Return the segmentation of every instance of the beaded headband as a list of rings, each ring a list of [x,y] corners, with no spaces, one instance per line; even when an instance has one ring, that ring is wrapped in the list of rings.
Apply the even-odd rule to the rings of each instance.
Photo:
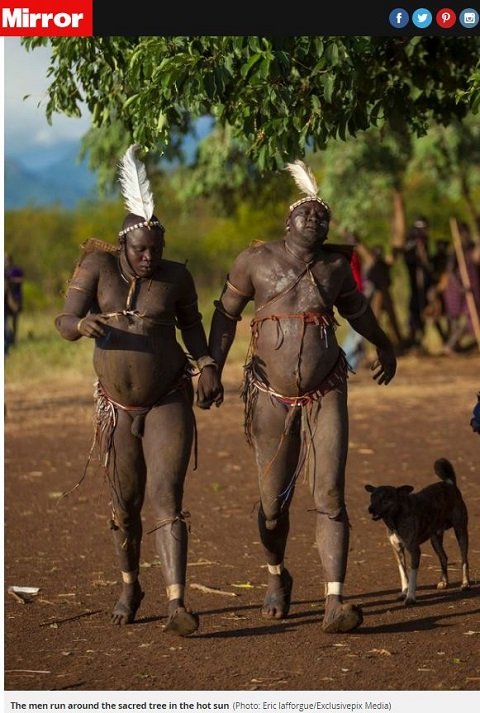
[[[159,227],[162,231],[166,231],[164,227],[158,220],[149,221],[145,221],[137,223],[123,230],[118,233],[118,237],[123,237],[128,233],[138,228],[146,227],[150,228],[155,227]]]
[[[310,201],[314,201],[319,203],[323,206],[330,217],[331,213],[331,210],[328,204],[324,200],[317,196],[310,196],[303,198],[290,205],[289,210],[289,217],[293,210],[297,207],[302,204]]]

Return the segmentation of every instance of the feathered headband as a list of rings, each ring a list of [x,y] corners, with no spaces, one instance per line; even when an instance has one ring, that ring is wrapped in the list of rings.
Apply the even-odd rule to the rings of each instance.
[[[321,204],[325,208],[330,218],[331,212],[330,207],[323,199],[318,196],[318,188],[316,180],[310,168],[302,160],[296,160],[292,163],[287,163],[286,168],[291,174],[301,192],[306,194],[306,197],[302,198],[290,205],[289,210],[289,215],[298,206],[309,201],[315,201]]]
[[[145,220],[130,226],[119,232],[119,238],[125,235],[129,232],[141,227],[159,227],[163,229],[162,224],[157,220],[151,220],[154,213],[154,201],[149,181],[144,164],[135,155],[140,147],[140,144],[132,144],[128,149],[119,163],[119,180],[126,207],[129,212],[133,214],[144,218]]]

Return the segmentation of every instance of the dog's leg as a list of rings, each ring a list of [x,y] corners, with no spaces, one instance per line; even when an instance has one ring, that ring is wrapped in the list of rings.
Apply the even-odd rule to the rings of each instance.
[[[408,550],[410,555],[410,569],[408,577],[408,588],[406,597],[404,601],[404,605],[407,606],[416,602],[416,588],[417,576],[421,554],[420,547],[416,546]]]
[[[437,589],[444,589],[448,587],[448,573],[447,566],[448,562],[446,553],[443,546],[443,531],[432,536],[431,541],[432,546],[439,559],[441,568],[441,578],[437,584]]]
[[[407,594],[408,582],[404,549],[404,546],[395,533],[389,531],[388,538],[392,547],[399,571],[401,583],[401,599]]]
[[[468,554],[468,540],[467,517],[463,517],[460,523],[453,522],[455,535],[460,549],[462,564],[462,580],[461,589],[465,590],[470,588]]]
[[[463,560],[462,565],[462,582],[461,589],[464,590],[470,589],[469,570],[468,562]]]

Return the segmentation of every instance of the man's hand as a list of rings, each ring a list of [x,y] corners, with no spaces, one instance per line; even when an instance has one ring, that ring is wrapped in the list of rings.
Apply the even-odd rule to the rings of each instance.
[[[392,380],[395,375],[397,362],[393,348],[383,349],[377,348],[377,360],[372,365],[371,370],[375,372],[373,375],[373,379],[377,381],[379,385],[387,385]]]
[[[104,336],[106,333],[105,326],[108,322],[108,320],[100,314],[87,314],[86,316],[80,319],[77,323],[76,328],[79,335],[91,338],[98,338]]]
[[[224,390],[219,375],[217,366],[209,365],[203,368],[200,374],[197,386],[197,404],[199,408],[208,409],[214,404],[218,407],[223,403],[224,395]]]

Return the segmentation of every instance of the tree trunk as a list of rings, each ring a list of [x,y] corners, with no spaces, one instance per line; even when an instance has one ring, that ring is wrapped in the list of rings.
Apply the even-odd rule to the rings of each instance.
[[[391,226],[392,224],[392,246],[395,248],[403,248],[405,243],[406,231],[405,208],[403,195],[400,189],[394,187],[392,195],[393,202],[392,219]]]
[[[457,222],[456,218],[450,218],[450,226],[455,250],[462,284],[465,291],[465,296],[468,310],[470,314],[473,329],[477,342],[478,348],[480,351],[480,320],[471,286],[469,275]]]

